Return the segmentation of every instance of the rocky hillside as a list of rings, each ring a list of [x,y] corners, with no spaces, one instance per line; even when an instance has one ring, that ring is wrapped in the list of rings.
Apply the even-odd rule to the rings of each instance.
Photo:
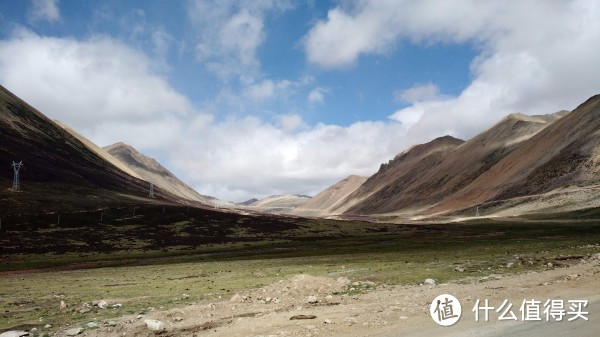
[[[153,183],[156,187],[185,199],[196,201],[211,206],[224,206],[228,204],[215,198],[202,195],[183,182],[156,160],[141,153],[131,146],[120,142],[103,148],[105,151],[115,158],[130,170],[147,182]]]
[[[301,205],[295,208],[292,212],[292,214],[302,216],[325,216],[333,214],[335,210],[343,207],[343,202],[347,196],[358,189],[367,179],[367,177],[352,175],[344,179],[327,188]]]
[[[157,202],[161,200],[177,201],[179,199],[167,193],[158,193],[159,199],[151,201],[147,199],[148,191],[147,183],[122,171],[54,122],[0,85],[0,163],[3,168],[0,172],[0,214],[27,212],[40,212],[67,209],[73,210],[94,208],[110,204],[135,202]],[[11,190],[13,175],[11,165],[12,161],[23,161],[24,165],[20,172],[22,192],[16,193]]]
[[[437,214],[475,214],[474,208],[479,206],[489,215],[527,202],[527,208],[521,207],[520,211],[548,211],[574,202],[585,200],[579,207],[594,207],[600,204],[600,200],[589,191],[599,184],[600,160],[600,96],[594,96],[570,113],[563,111],[551,115],[531,116],[520,114],[511,114],[487,130],[463,143],[459,141],[445,137],[411,148],[381,167],[379,171],[342,202],[346,207],[344,214],[383,214],[431,216]],[[582,197],[582,188],[588,191]],[[551,198],[553,203],[546,202]]]

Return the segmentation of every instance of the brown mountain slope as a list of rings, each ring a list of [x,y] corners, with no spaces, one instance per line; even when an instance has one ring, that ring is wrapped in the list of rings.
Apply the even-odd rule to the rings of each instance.
[[[292,214],[302,216],[322,216],[331,214],[333,210],[341,206],[341,204],[345,198],[361,186],[368,178],[356,175],[352,175],[344,179],[327,188],[301,205],[295,208],[292,212]]]
[[[107,152],[119,161],[130,170],[143,179],[154,184],[156,187],[185,199],[200,202],[204,204],[214,206],[218,204],[225,207],[225,203],[217,199],[200,194],[180,180],[172,173],[153,158],[144,155],[131,146],[120,142],[103,148]]]
[[[439,165],[449,153],[465,141],[448,136],[444,136],[425,144],[417,145],[401,153],[386,164],[382,164],[378,172],[365,181],[361,186],[342,201],[332,212],[336,213],[363,214],[369,214],[381,209],[386,209],[395,196],[399,194],[405,187],[418,182],[423,174]]]
[[[528,116],[521,114],[512,114],[506,117],[489,129],[456,147],[441,160],[424,167],[416,171],[412,179],[388,180],[387,184],[371,196],[348,210],[348,214],[371,214],[397,212],[404,209],[421,210],[429,208],[443,200],[450,198],[453,194],[468,185],[493,166],[522,143],[542,130],[565,113],[561,112],[553,115],[537,116]]]
[[[100,147],[63,122],[54,119],[54,122],[68,132],[101,157],[123,171],[131,176],[136,178],[143,179],[127,166],[113,156],[104,149]]]
[[[455,210],[490,201],[496,201],[548,192],[558,188],[570,186],[590,186],[600,183],[600,94],[589,99],[572,112],[561,118],[526,141],[488,170],[480,175],[468,186],[455,195],[441,203],[430,211],[434,212]]]
[[[60,209],[70,209],[75,210],[112,204],[125,204],[132,201],[158,202],[158,200],[147,200],[148,187],[146,182],[130,176],[92,151],[80,141],[41,113],[4,88],[0,86],[0,165],[4,168],[0,169],[0,214],[50,211]],[[24,165],[20,172],[22,192],[16,193],[10,190],[13,174],[11,167],[12,161],[23,161]],[[159,192],[160,196],[175,201],[174,197]]]
[[[277,214],[289,214],[298,206],[303,204],[311,198],[305,195],[274,195],[256,201],[248,205],[237,205],[243,209],[266,213]]]

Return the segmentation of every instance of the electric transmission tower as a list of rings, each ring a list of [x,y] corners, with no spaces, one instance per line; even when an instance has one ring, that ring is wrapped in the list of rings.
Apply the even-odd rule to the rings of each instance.
[[[154,198],[155,197],[154,192],[154,187],[153,183],[150,183],[149,193],[149,197],[152,198]]]
[[[14,171],[14,175],[13,186],[12,188],[14,192],[20,191],[20,187],[19,170],[23,164],[21,160],[19,163],[15,163],[13,160],[12,166]]]

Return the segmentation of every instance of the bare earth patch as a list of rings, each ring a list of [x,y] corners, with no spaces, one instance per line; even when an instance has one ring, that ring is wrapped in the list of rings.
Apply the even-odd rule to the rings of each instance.
[[[534,336],[560,333],[581,336],[597,336],[600,328],[600,257],[597,253],[572,265],[558,268],[549,267],[545,271],[505,276],[470,277],[444,284],[412,286],[397,286],[375,285],[370,282],[356,282],[343,278],[336,279],[306,275],[296,275],[261,288],[248,290],[234,294],[217,302],[199,302],[192,305],[164,311],[156,310],[148,312],[144,317],[129,316],[116,319],[111,322],[99,322],[99,328],[84,331],[81,335],[90,337],[119,336],[157,336],[142,322],[148,318],[160,320],[165,323],[166,330],[157,335],[165,336],[406,336],[454,335],[458,336],[497,335],[519,335]],[[491,305],[497,307],[506,299],[513,304],[512,310],[520,317],[519,307],[524,299],[546,300],[551,299],[575,300],[580,299],[588,300],[589,321],[578,320],[573,322],[516,322],[498,321],[496,312],[491,312],[490,322],[475,322],[472,309],[477,299],[488,299]],[[458,298],[463,308],[463,316],[454,326],[445,328],[436,325],[429,315],[429,306],[433,298],[445,292]]]

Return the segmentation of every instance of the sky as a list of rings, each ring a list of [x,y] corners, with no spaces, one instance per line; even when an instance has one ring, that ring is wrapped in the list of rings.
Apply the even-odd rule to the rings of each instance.
[[[235,202],[277,194],[314,194],[349,175],[373,175],[382,164],[409,147],[447,134],[466,140],[487,128],[509,113],[544,114],[573,109],[600,90],[600,2],[593,0],[509,0],[505,1],[447,0],[348,0],[330,1],[224,0],[150,1],[4,0],[0,2],[0,83],[48,116],[66,123],[102,147],[122,141],[153,157],[200,193]]]

